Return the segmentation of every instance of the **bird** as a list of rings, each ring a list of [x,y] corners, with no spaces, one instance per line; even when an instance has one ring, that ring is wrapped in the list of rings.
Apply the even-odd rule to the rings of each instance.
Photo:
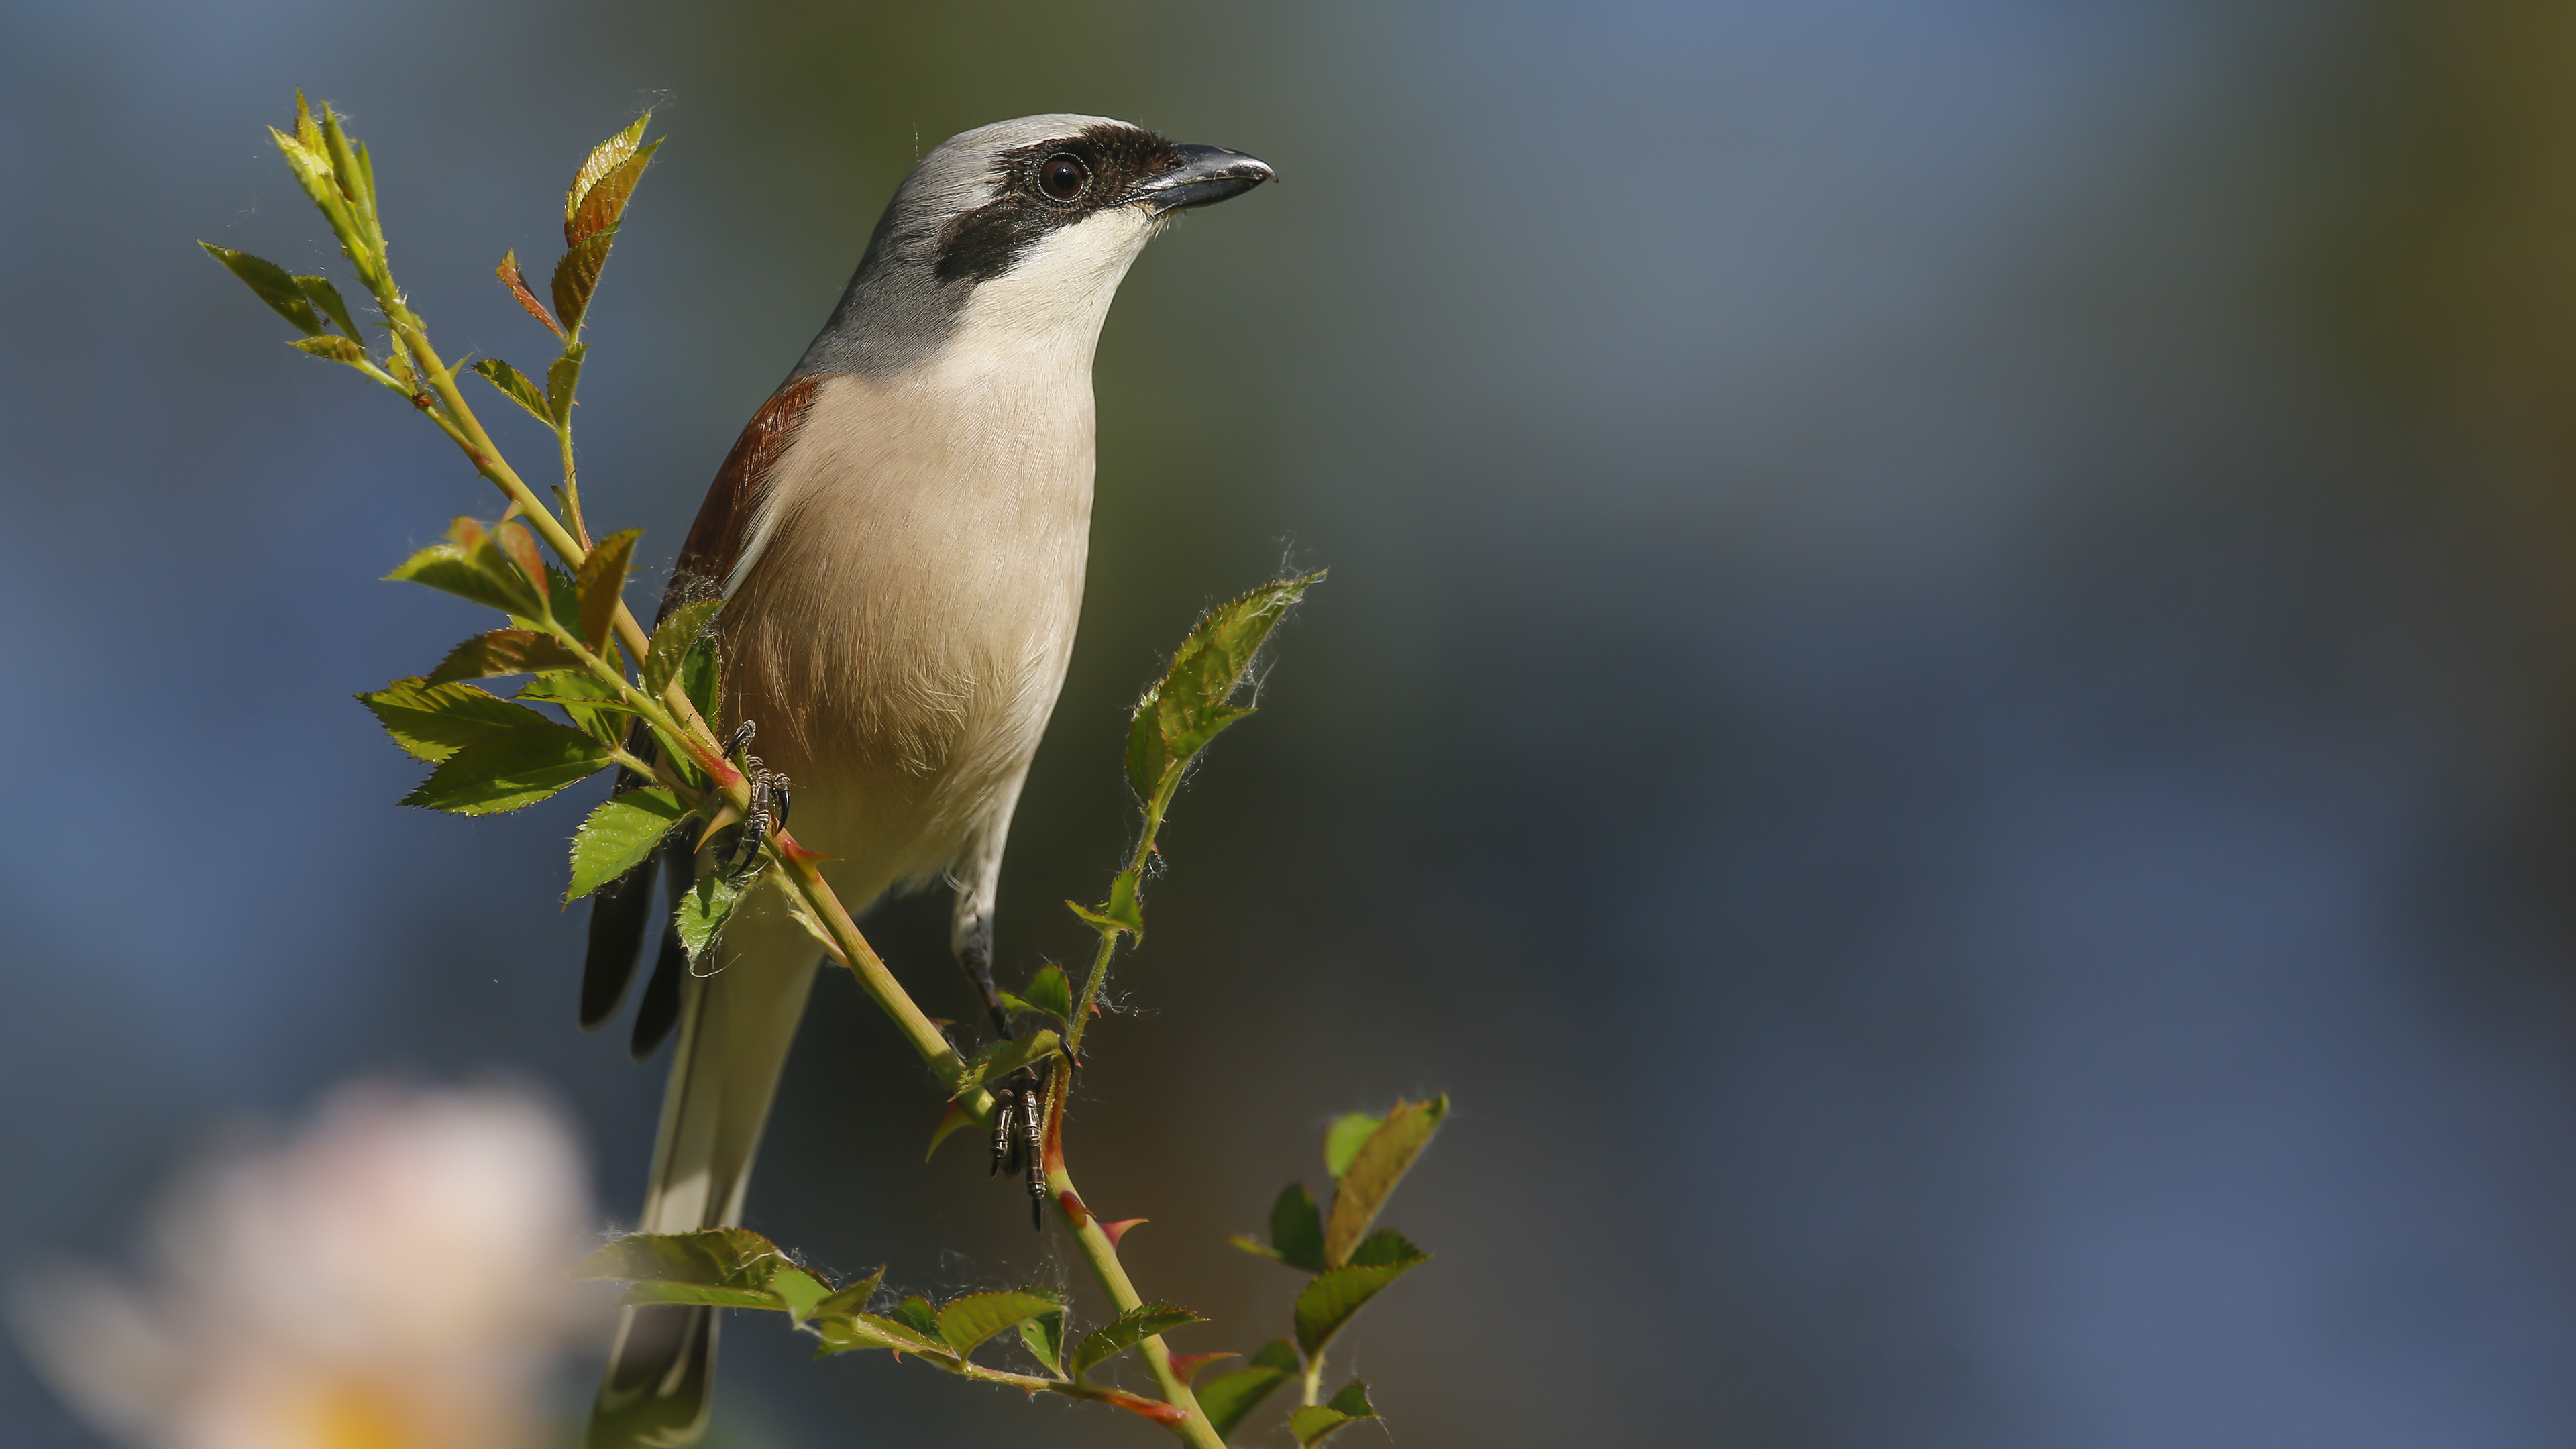
[[[718,596],[726,729],[755,726],[764,764],[795,783],[795,831],[849,907],[944,880],[953,888],[952,949],[1002,1036],[1010,1033],[991,975],[996,890],[1013,810],[1066,674],[1084,586],[1095,473],[1094,352],[1113,294],[1146,243],[1179,216],[1276,179],[1264,161],[1223,147],[1174,143],[1141,126],[1097,116],[1045,113],[953,135],[921,159],[895,190],[829,320],[726,455],[676,559],[661,611]],[[772,890],[747,894],[708,958],[691,967],[668,923],[629,1041],[639,1060],[678,1031],[640,1231],[669,1234],[739,1224],[754,1155],[822,953]],[[691,1444],[708,1421],[717,1332],[711,1307],[625,1308],[591,1418],[587,1449]],[[677,895],[704,869],[679,842],[604,889],[594,903],[580,996],[585,1029],[613,1019],[638,971],[659,871]]]

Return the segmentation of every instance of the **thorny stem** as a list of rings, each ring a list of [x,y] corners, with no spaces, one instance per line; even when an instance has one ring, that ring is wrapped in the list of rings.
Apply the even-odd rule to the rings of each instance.
[[[1066,1045],[1069,1056],[1079,1061],[1083,1037],[1105,982],[1106,970],[1115,951],[1120,929],[1103,927],[1099,928],[1100,944],[1067,1030]],[[1179,766],[1169,767],[1144,811],[1145,825],[1126,873],[1138,878],[1140,891],[1144,872],[1153,854],[1160,825],[1183,772]]]

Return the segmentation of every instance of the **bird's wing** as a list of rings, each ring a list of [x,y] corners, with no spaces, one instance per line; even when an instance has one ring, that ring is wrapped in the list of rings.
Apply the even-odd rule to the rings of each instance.
[[[677,558],[655,623],[684,603],[720,592],[737,565],[767,477],[803,425],[819,383],[814,377],[793,379],[770,397],[744,427],[718,471]],[[594,898],[586,948],[579,1020],[585,1030],[597,1028],[616,1014],[628,991],[651,923],[657,860],[650,856],[625,876],[601,888]],[[656,976],[646,991],[646,1010],[636,1023],[631,1045],[637,1059],[650,1054],[667,1035],[676,1018],[678,971],[684,957],[666,922]],[[628,739],[629,750],[651,759],[652,739],[639,723]],[[622,769],[614,789],[621,793],[644,785],[644,777]],[[683,860],[672,871],[674,890],[686,889],[691,875]]]

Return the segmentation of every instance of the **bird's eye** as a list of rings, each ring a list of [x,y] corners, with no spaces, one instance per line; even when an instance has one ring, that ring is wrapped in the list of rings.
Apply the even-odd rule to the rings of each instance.
[[[1078,158],[1069,154],[1058,154],[1047,159],[1038,170],[1038,184],[1045,194],[1058,201],[1073,201],[1084,192],[1090,179],[1090,169]]]

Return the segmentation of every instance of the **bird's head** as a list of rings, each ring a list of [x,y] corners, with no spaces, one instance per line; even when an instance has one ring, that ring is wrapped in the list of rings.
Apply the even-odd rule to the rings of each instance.
[[[846,296],[797,371],[886,373],[919,363],[965,335],[998,347],[1077,345],[1087,352],[1120,280],[1144,244],[1182,211],[1223,201],[1274,178],[1270,166],[1249,155],[1212,146],[1177,144],[1139,126],[1099,117],[1053,113],[996,123],[951,137],[919,162],[889,203]]]

